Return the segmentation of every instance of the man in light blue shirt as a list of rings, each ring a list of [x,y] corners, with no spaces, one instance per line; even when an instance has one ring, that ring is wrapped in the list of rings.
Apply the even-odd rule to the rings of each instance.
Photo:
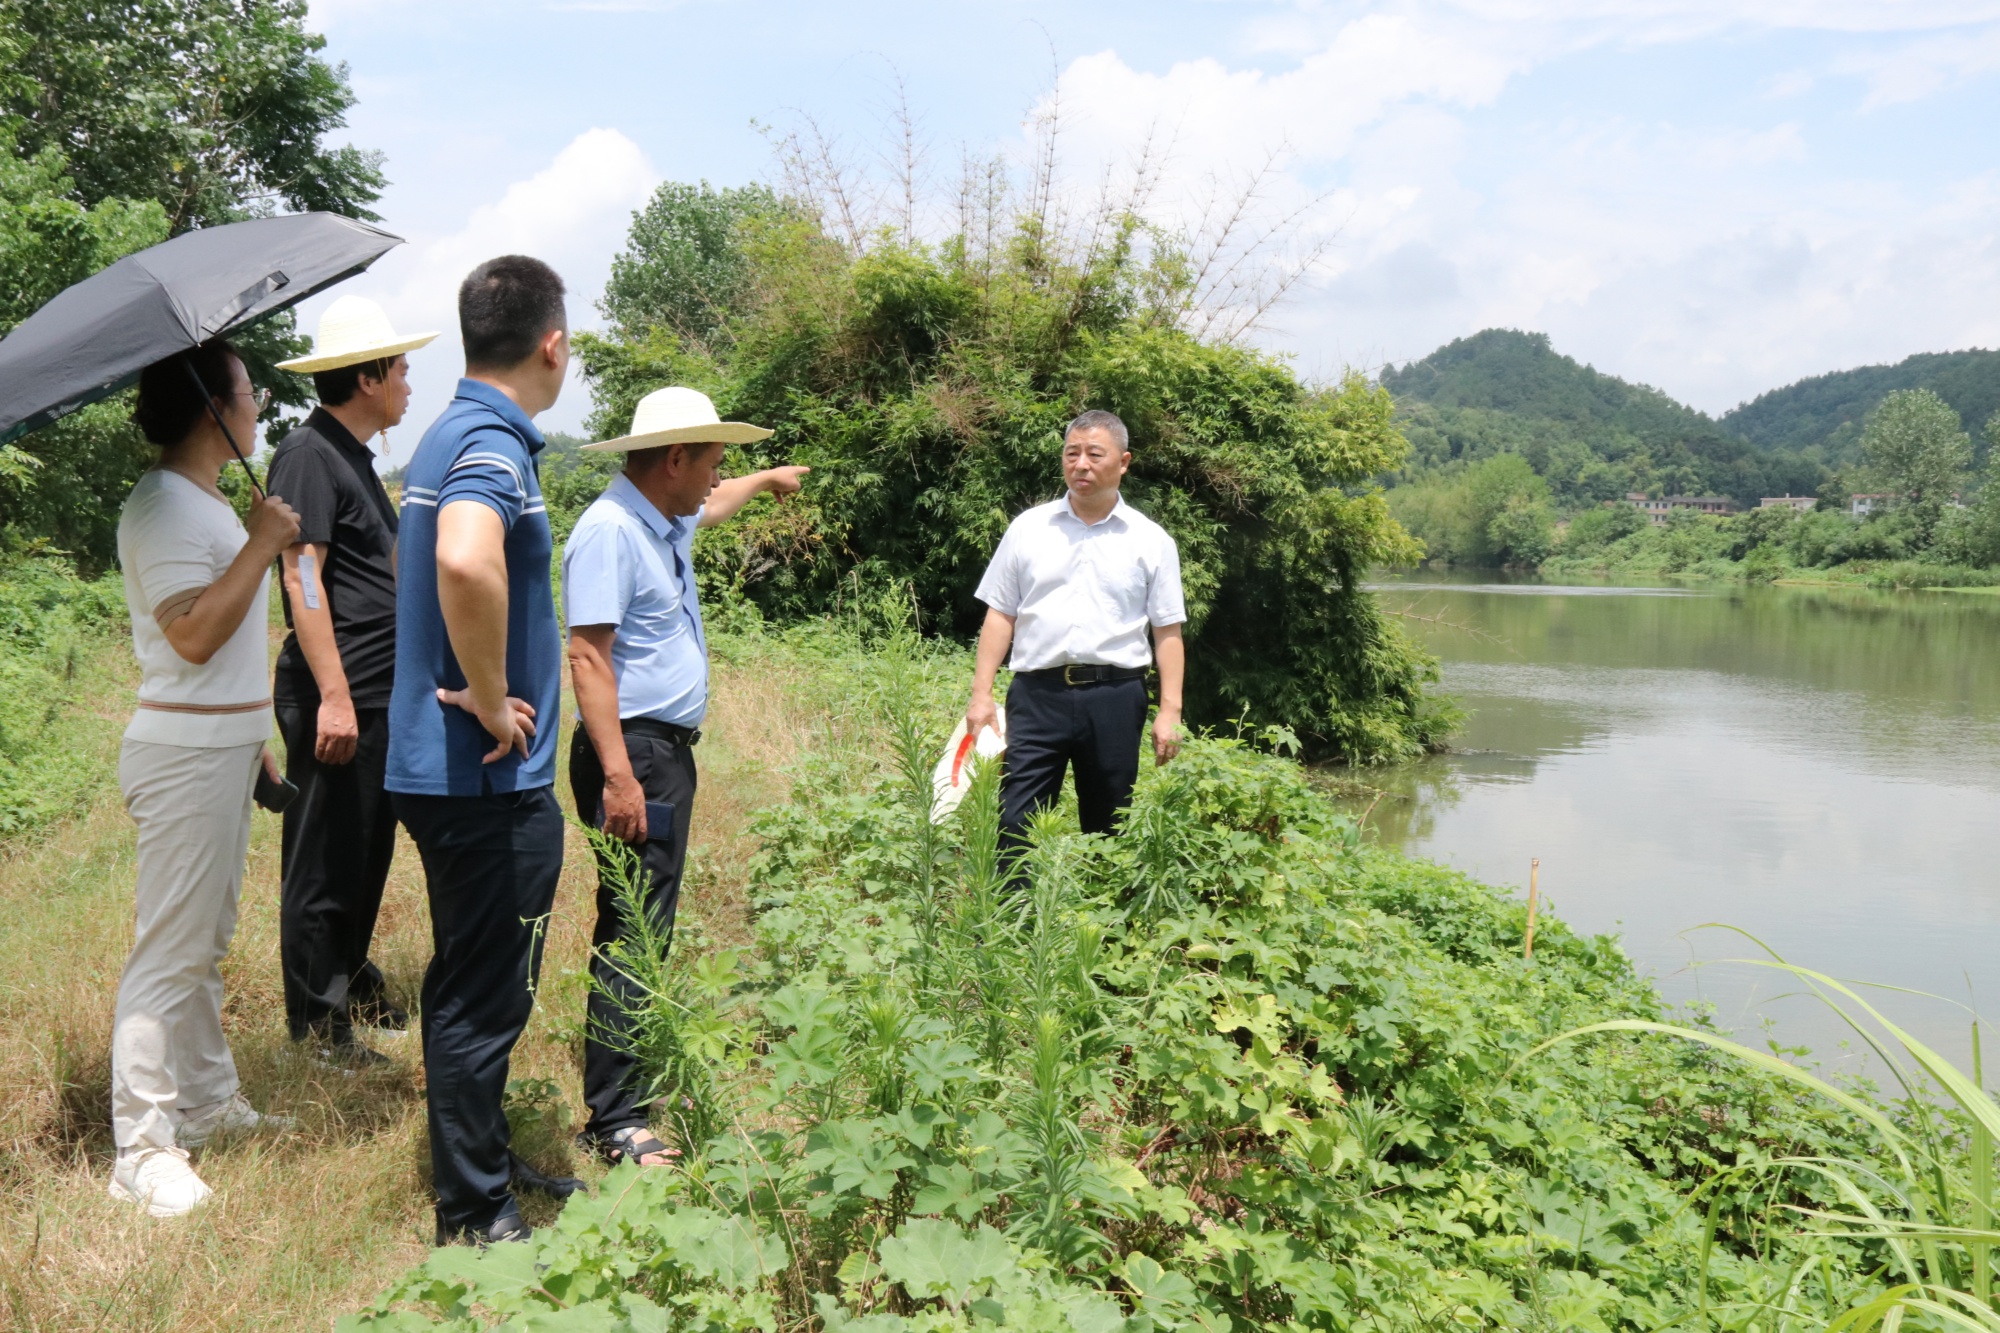
[[[563,549],[563,590],[571,669],[580,718],[572,743],[570,777],[579,817],[640,848],[647,908],[664,934],[675,918],[697,779],[693,750],[708,703],[708,652],[691,560],[695,529],[723,522],[762,491],[783,497],[799,490],[805,466],[780,467],[724,481],[718,472],[726,445],[763,439],[773,432],[744,423],[720,421],[709,398],[691,389],[668,387],[642,399],[629,436],[586,446],[587,450],[627,452],[625,468],[581,517]],[[645,1087],[637,1085],[627,1019],[613,996],[627,993],[632,985],[601,953],[624,929],[618,904],[600,862],[597,921],[585,1051],[585,1097],[591,1113],[581,1140],[609,1161],[661,1165],[674,1153],[650,1131]],[[656,827],[649,810],[664,818],[671,809],[671,827]]]

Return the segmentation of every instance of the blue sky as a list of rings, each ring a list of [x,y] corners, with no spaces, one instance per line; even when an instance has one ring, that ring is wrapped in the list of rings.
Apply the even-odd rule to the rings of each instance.
[[[312,17],[361,97],[349,121],[353,141],[388,153],[384,220],[410,242],[346,289],[380,297],[400,323],[448,334],[412,361],[420,392],[412,425],[433,415],[458,372],[451,292],[472,263],[510,249],[540,254],[566,275],[583,325],[633,211],[660,180],[770,181],[777,166],[763,124],[789,130],[810,115],[859,167],[880,174],[900,79],[939,192],[954,182],[962,148],[1006,157],[1024,174],[1037,114],[1059,105],[1061,178],[1078,207],[1150,142],[1166,164],[1151,207],[1165,221],[1186,221],[1277,153],[1259,204],[1273,218],[1304,206],[1292,250],[1319,252],[1309,276],[1252,337],[1316,377],[1420,357],[1447,340],[1494,324],[1548,331],[1560,350],[1714,412],[1804,375],[2000,339],[2000,0],[1404,0],[1400,3],[1258,3],[1251,0],[967,4],[313,0]],[[575,385],[544,422],[574,430],[589,404]]]

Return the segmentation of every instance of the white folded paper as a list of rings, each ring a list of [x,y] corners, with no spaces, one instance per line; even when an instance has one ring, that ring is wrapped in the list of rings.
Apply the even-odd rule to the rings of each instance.
[[[969,735],[965,720],[961,717],[933,773],[934,802],[931,812],[932,823],[943,823],[958,806],[970,784],[974,757],[991,760],[1004,753],[1005,708],[996,708],[997,733],[993,726],[983,727],[977,739]]]

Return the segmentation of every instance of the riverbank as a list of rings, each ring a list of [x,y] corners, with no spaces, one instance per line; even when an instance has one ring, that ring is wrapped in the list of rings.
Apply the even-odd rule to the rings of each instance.
[[[1730,559],[1717,556],[1685,563],[1660,554],[1622,560],[1558,555],[1542,561],[1533,572],[1552,580],[1588,578],[1614,582],[1647,579],[1694,584],[1769,583],[1815,587],[1857,587],[1884,590],[2000,589],[2000,569],[1930,564],[1917,561],[1861,561],[1829,568],[1802,567],[1780,560]]]
[[[601,1187],[538,1243],[539,1276],[524,1286],[510,1252],[453,1252],[415,1286],[390,1281],[427,1254],[421,1074],[413,1037],[383,1044],[392,1066],[350,1080],[299,1061],[281,1038],[276,961],[276,820],[258,815],[225,1017],[252,1100],[300,1120],[285,1139],[220,1144],[201,1154],[216,1204],[179,1224],[153,1224],[106,1199],[106,1033],[129,914],[130,836],[105,762],[124,716],[119,689],[93,690],[62,716],[71,751],[92,759],[93,799],[4,866],[0,1075],[13,1090],[0,1125],[0,1305],[22,1329],[299,1329],[389,1291],[397,1328],[425,1325],[464,1296],[479,1319],[581,1303],[566,1327],[969,1328],[996,1317],[1035,1329],[1200,1326],[1390,1328],[1445,1321],[1522,1328],[1653,1329],[1707,1301],[1743,1313],[1779,1300],[1830,1313],[1875,1286],[1864,1250],[1828,1241],[1824,1288],[1787,1291],[1794,1252],[1764,1221],[1771,1201],[1833,1201],[1805,1176],[1723,1175],[1782,1154],[1873,1154],[1853,1119],[1765,1074],[1668,1039],[1616,1034],[1537,1056],[1538,1042],[1588,1022],[1662,1015],[1659,1000],[1610,940],[1580,937],[1545,913],[1529,965],[1522,903],[1455,873],[1369,845],[1282,758],[1213,739],[1145,779],[1127,838],[1052,840],[1025,923],[1006,925],[975,820],[929,835],[920,784],[970,668],[961,649],[823,623],[779,633],[720,634],[688,905],[702,923],[686,929],[665,1036],[691,1054],[689,1100],[661,1129],[707,1151],[696,1171],[610,1181],[569,1151],[591,884],[573,833],[536,1016],[516,1057],[515,1123],[524,1153],[547,1169],[577,1169]],[[413,1002],[428,943],[419,872],[405,844],[390,887],[376,953],[399,1000]],[[1711,1246],[1694,1189],[1720,1196]],[[530,1221],[551,1222],[553,1206],[529,1197]],[[640,1301],[680,1312],[644,1324]],[[698,1110],[719,1138],[689,1130]]]

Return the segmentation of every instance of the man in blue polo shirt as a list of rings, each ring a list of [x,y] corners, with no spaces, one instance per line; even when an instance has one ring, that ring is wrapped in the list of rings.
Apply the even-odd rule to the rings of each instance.
[[[467,369],[452,402],[425,434],[405,475],[399,542],[396,654],[386,778],[395,812],[420,852],[427,883],[435,950],[421,993],[429,1133],[440,1242],[526,1239],[528,1233],[512,1197],[508,1126],[502,1105],[511,1052],[530,1014],[539,959],[536,924],[550,912],[561,866],[565,825],[553,791],[562,649],[550,585],[551,532],[539,488],[536,459],[545,442],[531,419],[556,402],[569,360],[564,285],[547,265],[526,256],[505,256],[483,263],[463,282],[457,299]]]
[[[762,491],[783,497],[797,491],[807,467],[779,467],[723,482],[718,471],[726,445],[764,439],[771,431],[745,423],[721,421],[707,396],[676,386],[649,394],[638,406],[630,435],[586,446],[586,450],[626,452],[625,469],[583,514],[564,548],[563,585],[571,668],[581,722],[571,746],[570,777],[579,817],[639,847],[646,909],[662,932],[672,932],[697,782],[693,751],[707,707],[707,647],[691,565],[694,530],[725,521]],[[661,1165],[670,1151],[648,1128],[646,1089],[636,1081],[629,1018],[616,998],[634,986],[600,951],[625,929],[616,897],[600,866],[592,993],[588,1002],[584,1082],[590,1116],[582,1140],[609,1161]],[[672,827],[653,827],[648,808],[672,807]]]

